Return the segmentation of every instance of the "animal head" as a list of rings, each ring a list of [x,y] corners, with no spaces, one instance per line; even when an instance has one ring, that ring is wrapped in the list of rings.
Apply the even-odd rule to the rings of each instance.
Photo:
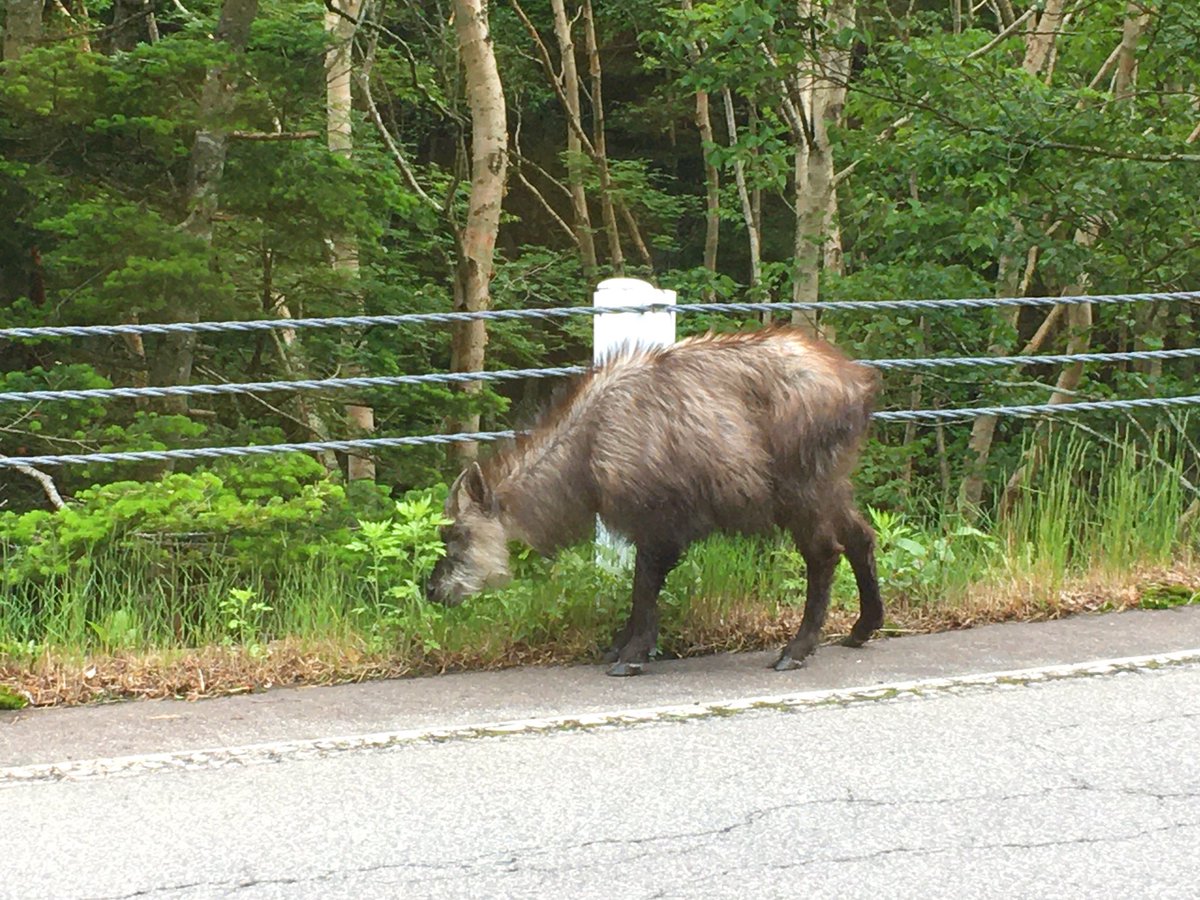
[[[445,547],[445,556],[435,565],[426,590],[428,600],[450,606],[458,606],[465,599],[487,588],[503,585],[509,578],[507,535],[499,514],[499,504],[478,463],[472,463],[452,484],[445,506],[445,515],[452,523],[442,527],[441,534]]]

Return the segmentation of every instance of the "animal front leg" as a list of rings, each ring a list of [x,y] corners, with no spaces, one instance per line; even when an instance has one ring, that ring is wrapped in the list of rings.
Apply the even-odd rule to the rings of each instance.
[[[640,674],[656,644],[658,632],[659,617],[657,599],[667,576],[678,560],[681,551],[676,548],[651,548],[639,546],[637,550],[633,583],[632,607],[629,619],[618,638],[625,637],[623,642],[616,650],[616,660],[607,672],[613,676],[630,676]]]
[[[623,647],[629,642],[633,629],[633,616],[631,612],[624,625],[614,634],[610,648],[603,656],[603,662],[608,663],[615,662],[618,658]]]

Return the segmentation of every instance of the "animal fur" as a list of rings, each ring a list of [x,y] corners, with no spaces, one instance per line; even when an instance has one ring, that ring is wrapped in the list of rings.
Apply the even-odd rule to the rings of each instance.
[[[570,384],[526,436],[458,478],[447,504],[447,555],[431,579],[431,597],[450,604],[507,575],[507,541],[517,539],[548,555],[589,535],[595,515],[637,547],[633,614],[615,640],[613,674],[632,674],[647,659],[657,637],[656,599],[663,580],[689,544],[715,531],[754,535],[779,527],[791,532],[808,563],[809,586],[804,623],[776,667],[797,666],[816,645],[828,602],[829,584],[839,554],[845,552],[855,571],[863,610],[851,639],[861,644],[882,621],[871,531],[854,508],[848,478],[857,460],[878,385],[878,373],[792,328],[767,328],[751,334],[713,335],[686,339],[666,348],[621,351]]]

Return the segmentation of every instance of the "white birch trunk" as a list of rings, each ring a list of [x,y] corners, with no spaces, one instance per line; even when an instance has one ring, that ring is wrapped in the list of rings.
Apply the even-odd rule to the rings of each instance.
[[[487,0],[454,0],[453,4],[460,59],[465,72],[466,96],[472,122],[471,161],[471,183],[466,220],[458,235],[459,259],[455,290],[455,309],[470,311],[486,310],[490,305],[489,285],[500,219],[508,159],[506,106],[489,29]],[[454,371],[480,371],[484,366],[487,335],[482,319],[456,324],[452,332],[451,367]],[[455,427],[470,431],[478,430],[479,418],[477,412],[454,423]],[[459,458],[472,459],[477,453],[477,443],[459,444]],[[468,393],[479,392],[481,385],[477,382],[466,387]]]
[[[850,71],[850,55],[847,49],[826,46],[817,51],[817,58],[805,62],[793,77],[804,123],[809,131],[796,144],[794,162],[795,223],[792,301],[798,303],[816,302],[819,298],[820,269],[827,235],[826,229],[835,186],[834,160],[828,134],[828,123],[837,121],[844,105]],[[824,12],[829,31],[836,32],[855,24],[856,0],[832,0]],[[797,310],[793,315],[793,323],[815,336],[817,330],[817,316]],[[810,17],[822,12],[814,0],[797,0],[801,16]]]
[[[353,151],[352,110],[352,46],[363,5],[362,0],[332,0],[325,14],[325,30],[331,42],[325,56],[327,143],[330,152],[349,160]],[[359,256],[356,238],[351,233],[339,232],[330,236],[329,244],[332,268],[344,277],[354,296],[355,313],[364,313],[359,285]],[[373,408],[363,403],[349,402],[344,406],[352,437],[372,435],[375,429]],[[374,460],[369,454],[350,453],[347,457],[347,481],[373,481],[376,473]],[[360,366],[353,364],[346,367],[346,374],[351,377],[361,374]]]
[[[564,0],[550,0],[554,21],[554,26],[562,63],[562,87],[569,118],[566,137],[568,183],[572,207],[571,229],[577,245],[585,275],[590,278],[597,269],[596,251],[583,177],[583,149],[580,134],[582,130],[579,78],[570,20],[567,15]]]

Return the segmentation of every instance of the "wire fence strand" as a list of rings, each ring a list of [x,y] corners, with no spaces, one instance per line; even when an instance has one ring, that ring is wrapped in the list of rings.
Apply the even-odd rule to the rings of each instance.
[[[303,392],[318,392],[356,388],[372,388],[407,385],[468,383],[482,381],[500,381],[571,376],[587,370],[582,366],[552,368],[389,376],[370,376],[308,380],[289,380],[241,383],[204,384],[162,387],[130,387],[48,390],[0,393],[0,404],[71,400],[77,401],[116,398],[158,398],[172,396],[232,395],[268,393],[288,391]]]
[[[212,322],[149,323],[109,325],[10,327],[0,329],[0,340],[33,340],[72,337],[81,338],[137,334],[226,333],[297,329],[354,328],[450,323],[477,320],[553,320],[573,317],[654,312],[670,312],[684,315],[702,313],[773,313],[789,311],[834,311],[851,312],[1038,307],[1061,305],[1104,305],[1152,302],[1200,302],[1200,291],[1048,297],[962,298],[916,300],[869,300],[819,301],[807,303],[709,303],[632,305],[619,307],[597,307],[593,306],[424,313]]]
[[[191,448],[187,449],[109,452],[11,457],[0,457],[0,468],[37,467],[60,465],[208,459],[269,455],[277,453],[333,451],[350,452],[381,448],[495,441],[515,437],[519,432],[509,430],[381,438],[372,438],[226,447]],[[882,411],[874,414],[875,419],[882,422],[911,421],[922,423],[970,420],[982,415],[1026,417],[1046,416],[1115,410],[1200,406],[1200,394],[1172,397],[1090,401],[1071,403],[958,408],[960,409]]]
[[[588,371],[586,366],[542,368],[388,376],[367,376],[339,378],[186,385],[176,386],[36,390],[20,392],[0,392],[0,405],[41,402],[158,398],[174,396],[210,396],[255,394],[279,392],[317,392],[428,384],[455,384],[485,381],[505,381],[574,376]],[[1200,357],[1200,347],[1168,350],[1041,355],[1035,356],[910,358],[859,360],[864,365],[886,370],[961,367],[976,367],[1128,361],[1170,360]]]
[[[124,324],[118,325],[19,327],[0,329],[0,341],[147,334],[250,332],[291,329],[439,324],[475,320],[551,320],[577,316],[668,311],[681,314],[804,311],[842,311],[851,312],[1002,308],[1009,307],[1185,301],[1200,302],[1200,291],[1044,297],[850,301],[822,301],[810,303],[701,303],[677,305],[657,304],[616,307],[581,307],[217,322]],[[188,385],[159,387],[44,390],[0,393],[0,404],[202,395],[258,394],[282,391],[307,392],[429,384],[446,384],[571,376],[587,370],[584,366],[470,372]],[[299,452],[338,451],[350,453],[386,448],[491,441],[514,437],[513,430],[254,445],[0,457],[0,468],[224,458]],[[1052,404],[973,407],[950,409],[881,411],[874,414],[877,421],[929,423],[968,421],[980,416],[1038,417],[1103,411],[1200,406],[1200,395],[1104,400]],[[886,370],[959,367],[983,367],[1200,358],[1200,347],[1168,350],[1017,356],[974,356],[863,360],[864,364]]]

